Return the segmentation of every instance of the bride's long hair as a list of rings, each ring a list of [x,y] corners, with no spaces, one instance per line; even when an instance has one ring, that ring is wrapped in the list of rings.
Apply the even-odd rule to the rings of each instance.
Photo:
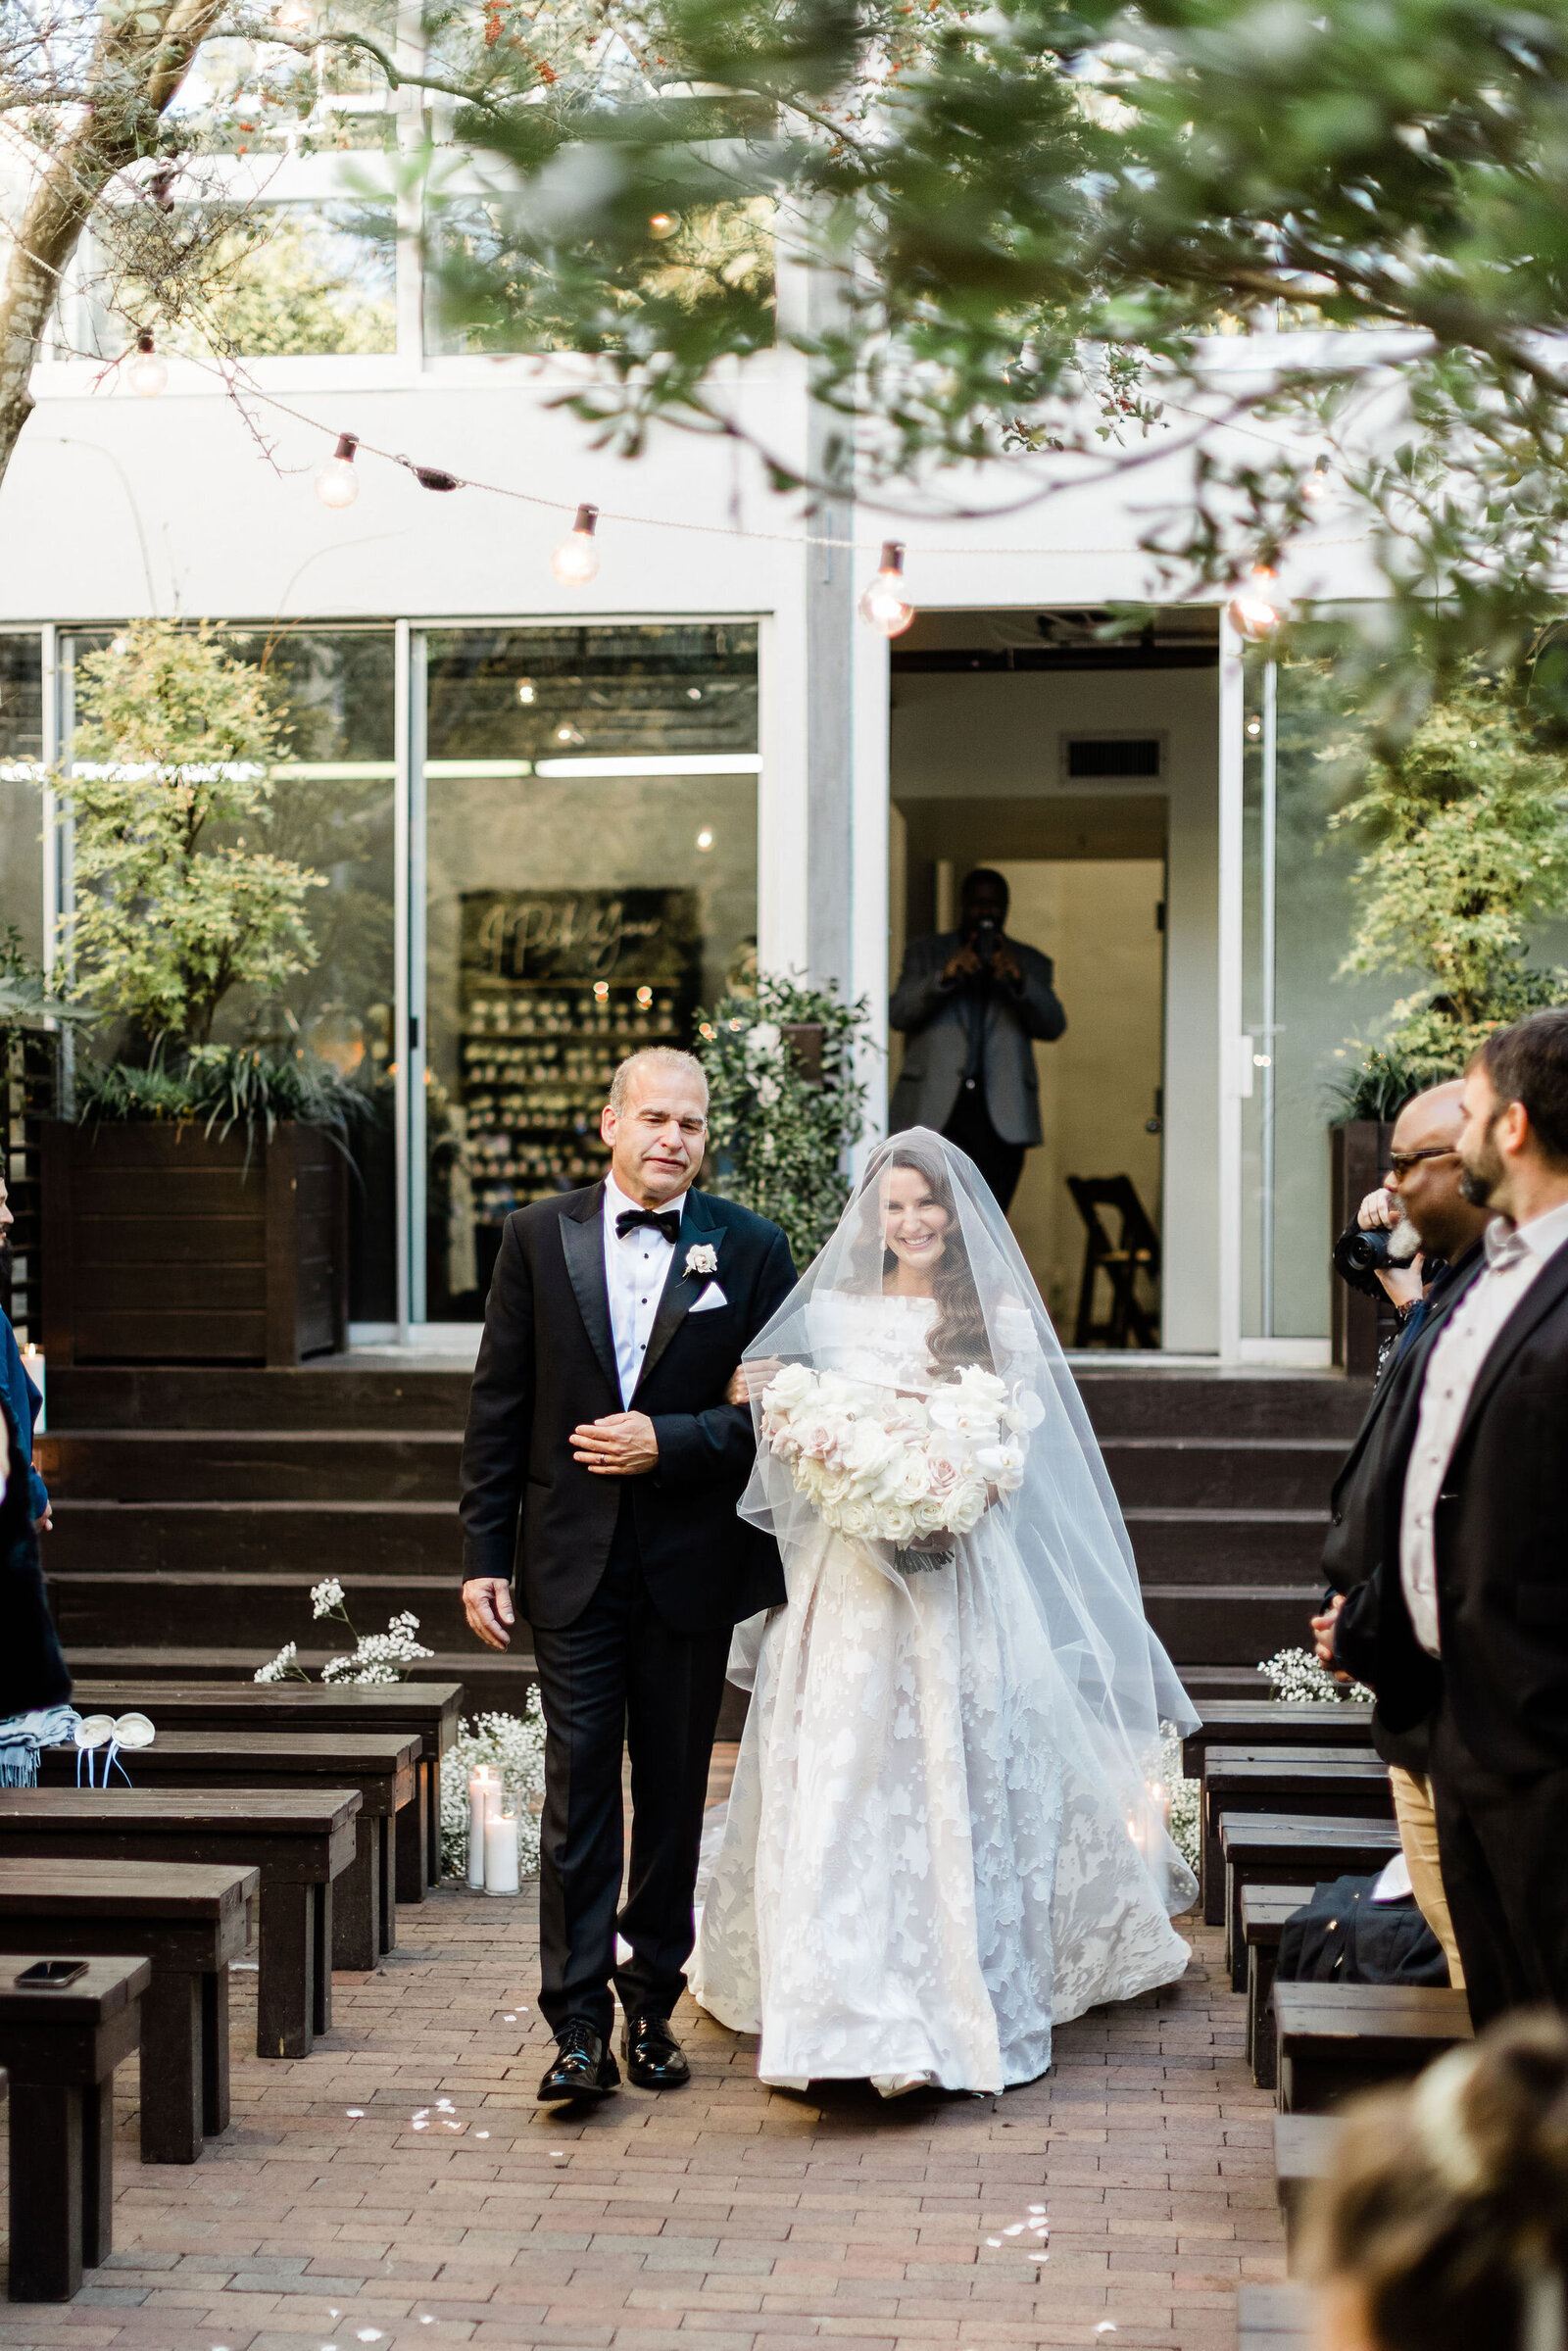
[[[913,1146],[895,1141],[877,1180],[902,1167],[917,1173],[926,1184],[934,1200],[945,1210],[948,1219],[942,1254],[931,1278],[937,1310],[928,1339],[928,1352],[936,1372],[950,1374],[969,1364],[994,1369],[985,1317],[963,1235],[962,1220],[944,1160]],[[898,1262],[894,1251],[884,1246],[882,1257],[884,1279]]]

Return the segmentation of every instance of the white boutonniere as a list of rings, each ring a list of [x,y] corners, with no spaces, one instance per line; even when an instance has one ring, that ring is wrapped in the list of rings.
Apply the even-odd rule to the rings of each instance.
[[[684,1270],[687,1277],[710,1277],[717,1271],[717,1252],[715,1248],[708,1243],[691,1246],[687,1251]]]

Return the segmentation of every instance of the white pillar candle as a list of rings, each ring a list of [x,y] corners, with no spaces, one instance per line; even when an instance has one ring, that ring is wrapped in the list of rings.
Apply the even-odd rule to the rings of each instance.
[[[484,1889],[488,1895],[515,1895],[519,1890],[519,1863],[516,1816],[511,1813],[496,1812],[486,1820],[484,1837]]]
[[[489,1767],[480,1765],[468,1781],[469,1826],[466,1876],[467,1886],[474,1890],[482,1889],[485,1884],[485,1835],[488,1818],[499,1809],[501,1797],[500,1782],[492,1777]]]

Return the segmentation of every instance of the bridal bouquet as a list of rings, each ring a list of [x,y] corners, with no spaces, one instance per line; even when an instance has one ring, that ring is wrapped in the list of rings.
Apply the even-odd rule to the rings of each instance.
[[[953,1554],[931,1539],[971,1532],[995,1495],[1015,1491],[1022,1483],[1027,1432],[1044,1417],[1044,1406],[1033,1391],[1020,1387],[1012,1394],[1004,1380],[977,1366],[963,1366],[953,1381],[922,1397],[899,1393],[843,1375],[795,1364],[780,1369],[763,1393],[760,1407],[760,1441],[789,1467],[795,1486],[828,1526],[849,1537],[892,1543],[905,1571],[943,1566]]]

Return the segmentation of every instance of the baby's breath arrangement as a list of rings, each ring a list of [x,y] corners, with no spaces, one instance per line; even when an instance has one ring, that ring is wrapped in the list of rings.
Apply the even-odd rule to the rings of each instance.
[[[407,1609],[390,1618],[385,1634],[359,1635],[347,1615],[345,1588],[334,1578],[326,1578],[311,1589],[313,1618],[339,1620],[354,1641],[354,1650],[329,1658],[321,1668],[322,1684],[376,1686],[403,1682],[416,1662],[435,1653],[416,1640],[420,1619]],[[297,1642],[289,1641],[253,1676],[257,1683],[276,1683],[290,1679],[311,1680],[298,1658]]]
[[[730,993],[700,1020],[698,1050],[709,1079],[710,1134],[716,1160],[713,1189],[783,1227],[798,1268],[807,1266],[834,1231],[850,1192],[846,1155],[861,1132],[866,1087],[855,1078],[856,1045],[870,1016],[866,999],[847,1005],[833,990],[811,989],[795,979],[761,973],[753,993]],[[822,1037],[820,1083],[808,1074],[787,1032],[819,1027]]]
[[[543,1794],[546,1729],[538,1688],[529,1689],[522,1715],[490,1712],[463,1724],[457,1739],[441,1762],[441,1854],[445,1873],[461,1879],[466,1874],[468,1837],[468,1780],[476,1767],[484,1764],[499,1772],[503,1790],[503,1808],[514,1813],[517,1823],[520,1875],[530,1877],[538,1875],[540,1828],[537,1805]]]
[[[1200,1782],[1183,1776],[1181,1734],[1169,1722],[1161,1724],[1161,1747],[1159,1779],[1168,1802],[1166,1826],[1171,1838],[1181,1856],[1196,1876],[1200,1870]]]
[[[1367,1686],[1352,1680],[1339,1680],[1319,1662],[1313,1651],[1301,1647],[1281,1649],[1267,1660],[1259,1661],[1257,1669],[1269,1682],[1274,1700],[1289,1704],[1348,1703],[1369,1705],[1375,1703],[1375,1694]]]

